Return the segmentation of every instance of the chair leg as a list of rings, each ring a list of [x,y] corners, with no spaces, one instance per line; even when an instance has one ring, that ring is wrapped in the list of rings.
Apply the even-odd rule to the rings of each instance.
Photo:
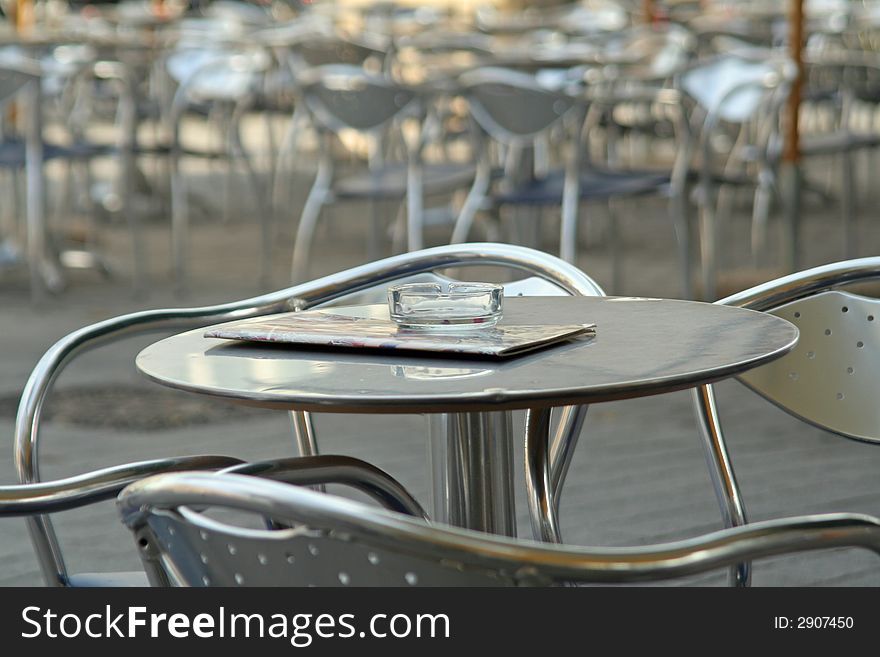
[[[491,173],[488,167],[480,166],[477,170],[473,184],[465,200],[455,224],[450,243],[462,243],[467,241],[476,214],[485,200],[490,183]]]
[[[308,267],[308,261],[315,230],[322,208],[330,194],[330,183],[331,173],[329,165],[322,162],[318,170],[316,178],[307,198],[298,226],[295,241],[291,266],[291,282],[297,282],[305,280]]]
[[[284,135],[283,140],[277,152],[277,161],[274,167],[272,182],[272,206],[277,218],[280,217],[281,208],[286,207],[290,199],[290,182],[285,173],[285,163],[292,164],[293,156],[300,132],[300,126],[303,121],[302,110],[298,108],[294,111]]]
[[[855,205],[856,185],[853,160],[855,155],[851,150],[842,154],[843,160],[841,170],[841,210],[844,235],[844,250],[846,259],[851,259],[855,257],[856,247],[855,222],[854,209]]]
[[[607,204],[609,228],[609,236],[612,271],[612,290],[614,294],[622,295],[623,283],[623,276],[622,255],[620,241],[620,216],[615,211],[613,205],[613,201],[609,200]]]
[[[236,157],[243,165],[255,199],[257,210],[260,215],[261,237],[261,250],[260,283],[265,289],[271,285],[272,263],[273,229],[272,213],[266,202],[262,186],[254,168],[251,159],[243,145],[241,135],[241,126],[245,105],[241,104],[236,110],[230,123],[230,142]]]
[[[171,211],[171,247],[175,286],[176,293],[180,295],[185,294],[188,286],[188,269],[186,261],[188,251],[189,225],[187,191],[186,185],[180,169],[181,153],[179,146],[172,148],[170,159]]]
[[[551,486],[556,512],[558,514],[564,484],[571,461],[580,436],[589,406],[585,405],[562,407],[556,430],[550,441],[550,460]]]
[[[724,526],[728,528],[740,526],[747,524],[746,511],[721,429],[713,387],[709,385],[693,389],[694,405],[708,467],[720,509]],[[745,562],[731,567],[729,583],[733,586],[744,587],[750,586],[751,572],[751,563]]]
[[[759,175],[753,203],[753,211],[751,233],[751,246],[753,261],[756,267],[761,263],[766,252],[767,234],[767,228],[772,198],[772,191],[773,185],[772,176],[769,171],[762,171]]]
[[[562,538],[557,517],[557,510],[553,494],[549,438],[550,422],[550,409],[528,410],[526,418],[525,455],[526,484],[531,524],[535,539],[552,543],[562,543]]]

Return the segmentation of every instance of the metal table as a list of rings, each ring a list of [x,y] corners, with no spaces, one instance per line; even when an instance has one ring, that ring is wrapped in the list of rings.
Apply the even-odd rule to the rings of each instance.
[[[330,350],[236,342],[203,338],[204,328],[185,332],[150,345],[137,356],[137,368],[150,379],[172,387],[270,408],[337,413],[432,413],[430,437],[434,519],[456,525],[508,535],[515,535],[512,468],[514,443],[511,426],[511,411],[529,409],[528,436],[547,450],[551,407],[595,403],[670,392],[712,382],[740,373],[782,356],[795,346],[799,334],[795,326],[777,317],[743,309],[687,301],[636,298],[524,297],[506,299],[503,324],[547,324],[596,323],[596,335],[504,360],[348,350]],[[335,307],[334,312],[388,318],[386,305]]]

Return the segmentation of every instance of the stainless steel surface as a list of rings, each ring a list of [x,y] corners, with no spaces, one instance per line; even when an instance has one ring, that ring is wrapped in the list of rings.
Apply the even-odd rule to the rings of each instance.
[[[515,508],[513,488],[513,445],[510,412],[490,413],[453,413],[429,416],[429,437],[433,486],[432,491],[433,518],[439,522],[480,531],[509,536],[516,536]]]
[[[875,348],[870,337],[877,300],[829,291],[836,287],[880,278],[880,258],[872,257],[832,263],[782,277],[719,300],[717,304],[774,312],[804,324],[804,337],[797,348],[779,362],[740,377],[742,381],[782,408],[812,424],[844,436],[874,442],[878,437],[876,424],[871,426],[870,418],[875,416],[872,377],[861,379],[862,373],[873,371],[863,366],[864,359],[870,359]],[[747,523],[745,507],[726,444],[718,414],[714,389],[710,384],[694,392],[696,412],[716,493],[726,527]],[[750,564],[742,563],[731,571],[731,582],[737,585],[748,586],[750,581]],[[859,381],[856,377],[855,359],[859,359]],[[823,367],[815,367],[817,357]],[[799,383],[805,370],[804,383]]]
[[[550,426],[550,413],[548,408],[535,411],[531,411],[527,417],[524,457],[526,476],[526,484],[529,502],[533,507],[530,511],[530,518],[533,524],[532,530],[535,537],[539,537],[542,541],[552,543],[561,543],[562,539],[557,516],[558,504],[553,498],[553,490],[550,462],[549,436]]]
[[[310,490],[247,477],[192,473],[163,475],[130,485],[118,498],[124,522],[147,544],[141,556],[159,584],[175,578],[190,586],[230,585],[413,586],[543,585],[572,582],[631,582],[661,580],[720,568],[746,560],[789,553],[843,547],[861,547],[880,554],[880,520],[858,514],[830,514],[798,517],[757,523],[676,542],[638,547],[601,548],[553,546],[426,524],[415,519]],[[233,508],[301,525],[298,529],[267,531],[244,529],[212,520],[190,509],[201,506]]]
[[[329,484],[338,484],[353,487],[371,496],[385,508],[427,520],[427,516],[421,506],[403,486],[386,472],[362,460],[340,455],[323,455],[325,456],[299,457],[236,464],[225,468],[222,472],[232,474],[245,474],[301,486],[309,486]]]
[[[532,297],[508,299],[502,324],[536,325],[591,322],[597,325],[596,337],[576,340],[503,361],[409,356],[353,350],[323,351],[237,343],[203,337],[202,328],[168,338],[144,349],[137,357],[137,367],[151,379],[169,386],[269,407],[314,411],[395,413],[510,410],[598,402],[666,392],[710,382],[748,370],[783,355],[795,345],[798,332],[790,323],[775,317],[722,306],[674,300],[623,298]],[[387,317],[387,305],[334,308],[335,312]]]
[[[703,442],[703,447],[710,476],[720,508],[723,522],[725,527],[741,526],[747,524],[747,516],[727,447],[720,429],[721,425],[713,385],[693,388],[694,405]],[[743,563],[731,568],[729,582],[733,586],[750,586],[751,564]]]
[[[240,463],[238,459],[220,456],[195,456],[145,461],[116,466],[51,482],[31,483],[0,487],[0,515],[26,516],[33,535],[40,530],[44,530],[39,541],[35,539],[34,543],[46,583],[52,586],[68,586],[70,581],[57,540],[48,517],[38,515],[71,509],[114,497],[127,485],[142,478],[159,473],[184,470],[217,469]]]
[[[42,408],[57,377],[75,357],[93,348],[134,335],[185,329],[216,322],[252,317],[328,303],[379,285],[417,274],[450,267],[480,265],[509,267],[552,282],[560,289],[571,294],[602,294],[601,287],[579,269],[545,253],[522,247],[488,243],[476,243],[438,247],[389,258],[258,297],[214,306],[143,311],[105,320],[70,333],[47,350],[33,369],[22,393],[15,424],[15,462],[20,481],[26,484],[40,481],[39,454]],[[66,568],[50,517],[44,515],[28,519],[28,527],[46,584],[57,586],[66,580]]]
[[[876,324],[880,319],[880,301],[844,292],[829,291],[783,305],[771,311],[775,315],[786,319],[799,327],[800,337],[797,347],[789,354],[775,363],[741,375],[740,380],[780,407],[805,421],[843,436],[880,444],[880,406],[876,403],[880,392],[880,335]]]

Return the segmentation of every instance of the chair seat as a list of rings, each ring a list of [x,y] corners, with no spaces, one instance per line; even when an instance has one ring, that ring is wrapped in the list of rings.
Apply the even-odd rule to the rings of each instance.
[[[114,146],[81,142],[68,145],[43,144],[43,157],[44,161],[55,159],[84,160],[109,154],[114,151]],[[0,167],[9,168],[24,167],[26,160],[26,146],[23,140],[9,140],[0,142]]]
[[[579,195],[582,200],[595,200],[626,196],[633,196],[663,191],[669,185],[669,176],[664,173],[592,170],[581,174]],[[564,179],[564,171],[553,171],[543,178],[525,182],[512,190],[499,192],[493,195],[494,202],[499,204],[547,205],[560,203],[563,195]]]
[[[844,130],[801,135],[800,140],[800,150],[802,155],[807,157],[814,156],[830,155],[849,152],[862,149],[880,147],[880,134],[853,132]],[[782,146],[780,145],[769,153],[770,161],[778,161],[782,155]]]
[[[334,187],[334,192],[337,198],[360,198],[401,199],[406,195],[407,185],[407,169],[405,164],[401,163],[387,166],[372,172],[367,172],[341,178]],[[452,191],[470,184],[474,177],[475,168],[472,164],[426,164],[423,168],[423,182],[425,194],[434,194]]]
[[[866,148],[872,148],[880,146],[880,134],[859,133],[842,130],[832,132],[802,135],[800,142],[801,153],[807,156],[829,154],[844,152]]]

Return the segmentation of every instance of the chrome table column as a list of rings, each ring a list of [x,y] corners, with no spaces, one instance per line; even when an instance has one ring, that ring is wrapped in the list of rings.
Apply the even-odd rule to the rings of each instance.
[[[509,536],[516,536],[516,522],[513,483],[513,445],[511,412],[500,411],[441,414],[429,415],[430,466],[433,485],[431,493],[432,517],[435,521],[485,532]]]

